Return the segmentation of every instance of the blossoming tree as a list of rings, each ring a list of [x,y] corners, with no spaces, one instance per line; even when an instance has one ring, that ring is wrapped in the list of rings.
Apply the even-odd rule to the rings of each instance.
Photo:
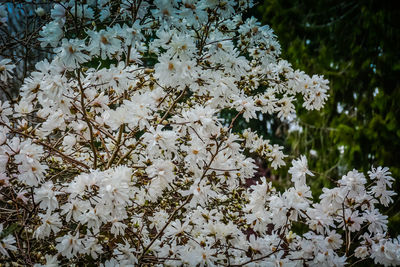
[[[367,176],[355,170],[343,176],[332,189],[324,188],[319,202],[314,202],[305,178],[315,176],[307,167],[307,159],[303,156],[291,162],[292,187],[278,193],[265,176],[258,184],[246,188],[246,180],[254,177],[256,166],[249,153],[258,153],[276,169],[285,164],[282,147],[272,144],[250,129],[239,133],[232,130],[238,117],[256,119],[258,113],[271,114],[283,119],[295,114],[294,101],[302,101],[304,108],[310,110],[322,108],[327,97],[328,81],[317,75],[311,76],[292,68],[288,62],[280,58],[280,46],[269,26],[262,26],[253,18],[245,19],[243,13],[254,4],[251,0],[231,1],[195,0],[170,1],[166,0],[76,1],[59,1],[51,10],[51,21],[41,29],[39,39],[44,47],[52,47],[55,55],[51,60],[39,62],[20,90],[20,98],[16,103],[0,102],[0,184],[1,188],[0,261],[40,266],[52,266],[69,263],[82,264],[93,263],[105,266],[125,266],[129,265],[248,266],[314,265],[339,266],[369,259],[384,265],[400,264],[400,239],[391,238],[387,232],[387,217],[379,212],[379,205],[390,205],[394,192],[390,190],[393,179],[387,168],[373,167]],[[0,63],[0,78],[4,83],[11,77],[14,65],[10,59],[3,59]],[[220,119],[219,113],[229,109],[237,114],[231,121]],[[307,230],[299,233],[294,226],[301,224]]]

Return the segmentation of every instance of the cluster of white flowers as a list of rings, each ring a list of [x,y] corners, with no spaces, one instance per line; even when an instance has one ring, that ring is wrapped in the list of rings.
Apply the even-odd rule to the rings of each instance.
[[[308,76],[280,58],[280,47],[271,29],[250,18],[242,17],[244,11],[253,5],[251,0],[232,1],[192,0],[171,1],[167,0],[76,1],[70,0],[55,4],[50,14],[51,20],[40,32],[41,45],[54,47],[55,58],[38,63],[21,88],[20,99],[15,105],[0,102],[0,160],[1,218],[8,218],[0,227],[0,245],[1,259],[39,266],[53,266],[69,263],[80,265],[91,262],[104,266],[165,265],[212,266],[217,265],[258,266],[307,265],[342,266],[349,262],[370,258],[376,263],[387,265],[400,264],[400,238],[390,238],[387,232],[387,217],[378,210],[379,204],[389,205],[395,193],[390,190],[393,180],[387,168],[372,168],[368,178],[355,170],[342,177],[334,189],[324,188],[319,202],[314,202],[305,178],[314,175],[308,168],[305,156],[293,161],[290,170],[293,186],[279,193],[264,176],[257,185],[246,187],[246,180],[254,177],[257,168],[249,153],[257,153],[270,162],[273,169],[285,165],[282,147],[260,137],[249,129],[239,134],[232,130],[237,118],[256,119],[259,113],[272,114],[285,119],[295,114],[294,101],[302,101],[304,108],[320,110],[327,98],[328,82],[318,75]],[[238,115],[227,122],[218,116],[225,109]],[[8,77],[10,68],[5,67],[4,82]],[[304,229],[303,234],[295,230],[300,223]]]
[[[15,69],[16,66],[13,64],[12,64],[10,59],[3,59],[1,60],[0,61],[0,81],[7,82],[8,79],[12,77],[12,73],[13,69]]]

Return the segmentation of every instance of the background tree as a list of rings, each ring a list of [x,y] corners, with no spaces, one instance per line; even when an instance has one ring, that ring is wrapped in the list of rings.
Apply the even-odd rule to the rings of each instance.
[[[269,24],[280,38],[283,53],[282,57],[292,63],[295,68],[301,68],[307,73],[322,73],[330,82],[330,97],[323,111],[306,112],[299,106],[297,113],[302,131],[291,132],[287,141],[298,154],[306,154],[310,159],[310,168],[322,173],[321,179],[315,180],[313,184],[313,191],[317,196],[322,187],[337,179],[351,168],[358,168],[366,171],[370,165],[376,166],[385,162],[392,172],[394,177],[400,177],[400,123],[399,119],[400,109],[398,102],[400,98],[400,62],[398,48],[400,42],[399,11],[391,1],[332,1],[267,0],[257,9],[264,24]],[[398,197],[394,206],[386,212],[390,219],[390,231],[395,234],[399,233],[398,227],[400,218],[398,211],[400,206]],[[399,191],[399,182],[395,186],[395,191]]]
[[[34,1],[23,1],[5,0],[0,2],[0,59],[11,59],[16,66],[14,73],[10,80],[6,83],[0,81],[0,100],[12,100],[18,96],[19,88],[22,84],[24,79],[35,69],[35,64],[39,61],[45,58],[51,58],[53,53],[48,49],[40,46],[38,39],[40,30],[49,20],[50,5],[54,2],[50,0]]]

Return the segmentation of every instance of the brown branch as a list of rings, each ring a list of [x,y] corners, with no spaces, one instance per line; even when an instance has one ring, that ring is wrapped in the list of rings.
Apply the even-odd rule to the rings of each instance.
[[[34,143],[39,144],[47,148],[52,151],[53,151],[63,158],[70,162],[85,168],[86,169],[90,169],[90,167],[84,163],[76,160],[63,153],[54,147],[43,142],[28,134],[23,133],[16,130],[4,123],[0,123],[0,125],[4,125],[14,133],[19,134],[27,138],[30,138]]]
[[[176,208],[170,217],[167,222],[163,227],[158,233],[146,247],[143,251],[141,256],[139,257],[138,262],[140,262],[143,258],[145,255],[145,254],[150,248],[155,241],[162,235],[164,231],[167,227],[172,221],[177,212],[181,209],[192,199],[193,195],[194,194],[192,194],[187,197],[187,199],[177,208]]]
[[[93,160],[93,168],[96,169],[97,167],[97,150],[94,143],[94,136],[93,132],[92,125],[87,115],[86,109],[84,101],[85,97],[84,93],[84,89],[81,82],[80,75],[81,71],[80,68],[77,72],[77,80],[79,85],[81,97],[80,101],[82,108],[82,112],[85,120],[88,126],[90,137],[90,144],[93,154],[94,159]]]
[[[116,157],[119,151],[121,143],[122,135],[125,128],[123,123],[120,127],[117,139],[113,153],[106,166],[106,169],[110,168],[110,167],[112,163]]]
[[[186,86],[185,88],[181,93],[174,101],[165,114],[164,114],[159,123],[160,125],[163,122],[171,111],[179,100],[183,97],[186,91]]]

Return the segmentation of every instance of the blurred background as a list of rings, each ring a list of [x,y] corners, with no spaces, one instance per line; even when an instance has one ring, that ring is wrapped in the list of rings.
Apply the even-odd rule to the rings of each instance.
[[[279,140],[294,157],[305,153],[309,161],[309,168],[319,174],[309,180],[312,187],[314,197],[318,197],[323,187],[332,185],[343,175],[354,168],[366,173],[373,166],[388,166],[395,179],[394,190],[400,194],[400,23],[400,10],[396,5],[396,1],[353,0],[343,1],[325,0],[321,1],[303,0],[264,0],[254,10],[254,15],[264,23],[270,25],[277,35],[282,47],[282,57],[292,63],[293,67],[303,70],[310,75],[315,74],[323,74],[330,82],[330,99],[321,111],[307,111],[299,105],[294,127],[276,122],[264,129],[265,135]],[[394,205],[384,211],[389,217],[389,232],[394,236],[400,235],[400,199],[397,195]],[[284,170],[278,177],[285,177]]]
[[[9,80],[5,83],[0,81],[0,100],[10,100],[15,99],[18,95],[18,89],[22,84],[25,77],[29,76],[29,74],[34,68],[35,64],[39,61],[50,57],[52,53],[50,49],[41,47],[38,39],[40,30],[50,19],[50,10],[52,5],[55,1],[12,0],[0,0],[0,59],[9,58],[16,67],[13,74],[13,78]]]

